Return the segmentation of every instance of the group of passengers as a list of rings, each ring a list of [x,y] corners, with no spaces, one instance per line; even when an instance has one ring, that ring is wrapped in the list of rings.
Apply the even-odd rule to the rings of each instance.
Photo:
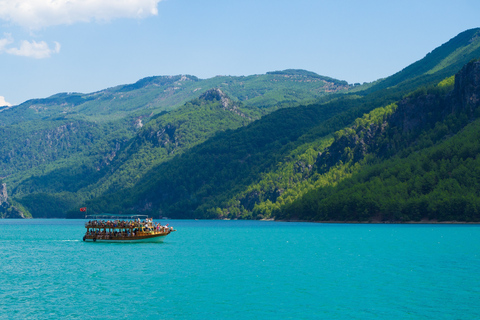
[[[107,220],[108,221],[102,220],[91,220],[86,223],[87,228],[88,227],[105,228],[136,228],[147,225],[147,219],[143,222],[139,221],[141,220],[136,221],[132,220],[128,221],[120,220],[111,220],[113,221]]]
[[[128,229],[120,231],[115,230],[111,231],[101,230],[96,230],[92,229],[87,231],[86,235],[90,236],[94,236],[99,239],[110,239],[118,237],[134,237],[137,231],[139,230],[135,229],[131,231]]]
[[[145,228],[146,231],[153,231],[158,233],[159,232],[164,232],[173,231],[173,227],[168,228],[168,224],[164,226],[163,226],[159,223],[154,224],[152,219],[146,219],[147,223],[143,224],[142,224]]]
[[[110,239],[116,237],[132,237],[136,235],[140,231],[142,227],[144,231],[157,233],[173,231],[173,227],[168,228],[168,224],[163,226],[159,223],[154,223],[152,218],[147,218],[142,222],[139,217],[137,220],[131,220],[127,221],[121,220],[106,220],[91,220],[86,223],[86,227],[90,229],[87,230],[87,235],[94,236],[99,238]],[[109,227],[111,229],[124,229],[122,230],[112,230],[108,231]]]

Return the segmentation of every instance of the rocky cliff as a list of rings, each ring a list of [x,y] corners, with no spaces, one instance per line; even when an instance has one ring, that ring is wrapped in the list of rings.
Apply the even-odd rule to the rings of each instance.
[[[8,198],[6,184],[7,183],[3,183],[0,188],[0,205],[1,205],[5,202],[7,202]]]
[[[236,103],[229,98],[221,89],[215,88],[207,91],[198,98],[206,101],[215,102],[215,101],[220,102],[222,107],[223,107],[223,110],[227,110],[235,114],[245,118],[246,116],[245,114],[240,111],[238,107],[238,103]],[[250,118],[247,119],[251,120]]]
[[[7,188],[6,183],[3,183],[0,187],[0,218],[6,218],[21,219],[25,218],[25,216],[23,212],[22,212],[17,208],[16,207],[9,204],[8,199]]]
[[[480,104],[480,61],[473,61],[468,64],[456,75],[455,79],[454,96],[457,100],[457,107],[464,109],[468,111],[470,115],[474,115],[474,111]]]

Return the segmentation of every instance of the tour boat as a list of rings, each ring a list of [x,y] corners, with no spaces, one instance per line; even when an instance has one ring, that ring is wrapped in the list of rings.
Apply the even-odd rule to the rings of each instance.
[[[122,215],[102,214],[89,217],[94,218],[85,223],[86,232],[83,237],[83,241],[94,242],[162,242],[167,235],[175,231],[173,227],[163,226],[159,223],[155,224],[152,219],[145,215]]]

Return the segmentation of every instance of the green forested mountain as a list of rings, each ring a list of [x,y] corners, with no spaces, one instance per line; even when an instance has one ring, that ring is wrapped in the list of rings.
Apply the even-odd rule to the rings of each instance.
[[[414,90],[401,90],[413,79],[407,78],[397,83],[395,91],[390,87],[369,93],[364,93],[364,97],[350,96],[335,99],[327,103],[313,104],[306,107],[278,111],[244,128],[223,134],[200,145],[179,157],[174,162],[166,163],[156,168],[134,188],[96,200],[89,204],[95,211],[107,207],[114,207],[113,211],[128,208],[139,210],[148,210],[155,214],[186,218],[191,217],[252,218],[265,217],[291,219],[309,219],[318,220],[319,216],[307,216],[301,212],[309,212],[303,206],[301,210],[292,209],[295,214],[288,210],[296,203],[302,204],[307,195],[314,194],[315,190],[325,190],[350,179],[374,161],[382,162],[418,143],[411,132],[403,132],[393,140],[398,146],[379,153],[370,153],[366,156],[350,161],[324,156],[332,153],[337,141],[353,130],[350,124],[367,123],[380,119],[384,122],[381,126],[387,126],[389,117],[395,120],[397,107],[406,96],[419,98],[418,105],[423,106],[423,99],[436,99],[428,111],[410,113],[421,118],[427,118],[433,125],[456,117],[464,117],[454,109],[447,111],[441,104],[448,104],[453,108],[454,102],[443,97],[453,94],[453,78],[444,78],[445,72],[436,73],[427,68],[431,75],[430,80]],[[370,144],[379,143],[371,139],[350,151],[344,147],[339,151],[353,156],[362,148],[371,148]],[[464,39],[463,47],[478,48],[477,30],[470,39]],[[428,55],[422,61],[434,66]],[[426,134],[427,126],[422,126],[417,129]],[[410,141],[403,136],[412,138],[408,145],[397,141]],[[458,38],[450,41],[458,44]],[[121,203],[120,199],[129,199]],[[112,203],[119,203],[115,208]]]
[[[87,163],[85,159],[95,159],[97,155],[85,153],[93,149],[85,148],[86,152],[71,157],[63,161],[56,161],[50,165],[53,169],[37,176],[26,177],[13,188],[13,195],[28,207],[34,216],[63,216],[67,207],[82,203],[85,199],[134,185],[145,174],[154,166],[168,160],[213,136],[216,132],[241,127],[251,122],[257,110],[252,107],[243,107],[241,103],[232,101],[220,89],[213,89],[206,92],[201,96],[170,112],[160,113],[152,117],[148,123],[139,128],[134,138],[112,147],[111,152],[98,158],[97,162]],[[46,204],[38,207],[38,203]],[[64,203],[60,207],[57,203]]]
[[[46,99],[30,100],[18,106],[0,110],[0,135],[5,138],[0,140],[0,179],[7,183],[11,201],[18,199],[30,206],[35,216],[63,216],[66,210],[106,190],[112,190],[112,183],[108,182],[108,176],[121,172],[125,175],[122,179],[127,187],[140,178],[145,169],[166,160],[185,149],[206,139],[215,132],[247,123],[277,109],[295,105],[304,100],[310,100],[336,92],[348,90],[347,83],[300,70],[285,70],[271,74],[242,77],[219,76],[211,79],[201,80],[193,76],[153,77],[143,79],[134,84],[115,87],[90,94],[66,93],[55,95]],[[131,145],[139,142],[146,131],[161,125],[167,126],[182,123],[175,141],[167,146],[150,148],[148,143],[134,150]],[[221,93],[231,101],[230,111],[222,113],[227,117],[210,118],[209,112],[195,106],[204,105],[198,101],[213,87],[222,88]],[[136,154],[123,153],[121,157],[116,155],[125,148]],[[122,159],[140,159],[121,164]],[[224,92],[233,93],[232,97]]]
[[[166,76],[145,78],[134,84],[120,86],[89,94],[67,93],[58,94],[45,99],[30,100],[18,106],[0,110],[0,136],[9,138],[0,140],[0,177],[5,177],[63,159],[77,158],[86,152],[90,157],[92,153],[98,153],[98,158],[85,160],[96,167],[114,154],[121,145],[133,137],[140,127],[158,114],[167,111],[173,110],[213,88],[219,88],[232,100],[240,103],[251,110],[250,117],[257,118],[279,108],[295,105],[302,101],[316,99],[327,94],[348,90],[348,83],[324,77],[302,70],[286,70],[264,75],[256,75],[245,77],[233,77],[221,76],[204,80],[191,76]],[[34,176],[39,172],[32,172]]]
[[[345,130],[336,133],[335,141],[316,158],[317,169],[320,174],[337,170],[348,170],[351,175],[336,184],[310,190],[301,197],[274,212],[277,218],[289,219],[299,217],[306,220],[371,221],[416,221],[425,220],[444,221],[448,220],[480,221],[480,98],[480,60],[469,62],[457,75],[423,91],[415,92],[397,103],[386,108],[376,109]]]
[[[140,80],[133,84],[119,86],[88,94],[74,93],[62,93],[43,99],[34,99],[4,111],[0,110],[0,126],[22,123],[33,120],[83,120],[99,122],[110,122],[114,119],[120,119],[144,116],[174,109],[195,98],[213,88],[219,88],[234,101],[241,102],[245,105],[258,107],[264,115],[282,106],[307,100],[313,100],[330,93],[346,91],[349,87],[347,82],[321,76],[314,73],[302,70],[286,70],[273,72],[262,75],[240,76],[219,76],[208,79],[200,79],[194,76],[186,75],[149,77]]]
[[[176,78],[158,77],[146,78],[132,85],[121,86],[90,95],[62,94],[48,99],[61,99],[54,103],[30,101],[0,113],[1,134],[19,136],[2,143],[2,162],[11,199],[35,217],[56,216],[78,216],[77,207],[86,205],[90,212],[146,212],[152,215],[176,218],[261,218],[348,221],[390,220],[397,221],[425,219],[478,221],[477,182],[475,175],[466,180],[465,170],[475,172],[478,147],[468,141],[476,141],[478,87],[475,81],[479,77],[478,62],[469,62],[480,55],[479,29],[466,31],[393,76],[365,86],[348,87],[346,83],[300,70],[289,70],[248,77],[219,77],[208,79],[217,89],[209,91],[204,81],[188,76]],[[145,92],[151,87],[170,96],[147,97]],[[172,90],[163,87],[167,81],[174,84]],[[455,144],[461,147],[448,152]],[[302,106],[298,101],[310,101]],[[31,139],[36,133],[41,139]]]

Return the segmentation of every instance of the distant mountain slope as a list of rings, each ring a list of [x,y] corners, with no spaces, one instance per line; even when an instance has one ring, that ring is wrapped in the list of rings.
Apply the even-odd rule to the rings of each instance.
[[[260,178],[261,173],[276,165],[282,154],[295,146],[294,142],[312,128],[336,115],[339,112],[330,106],[311,106],[285,109],[278,111],[255,122],[244,128],[219,134],[200,145],[196,146],[185,153],[153,169],[135,186],[88,203],[89,208],[95,211],[104,209],[101,203],[106,203],[109,208],[114,211],[131,209],[136,210],[155,210],[171,217],[183,218],[204,217],[218,217],[208,210],[215,202],[233,192],[237,192],[250,183]],[[335,120],[340,129],[341,124]],[[201,212],[195,213],[201,207]]]
[[[118,153],[140,130],[141,125],[146,124],[150,119],[154,122],[166,112],[180,107],[188,101],[198,98],[213,88],[220,88],[235,104],[240,106],[249,119],[255,119],[276,109],[294,105],[306,99],[311,100],[331,93],[345,91],[349,86],[344,82],[301,70],[291,70],[286,73],[277,71],[275,75],[256,75],[244,77],[220,76],[203,80],[187,75],[150,77],[142,79],[133,84],[119,86],[88,94],[72,93],[60,93],[45,99],[34,99],[17,106],[0,110],[0,166],[0,178],[5,178],[8,183],[8,188],[21,191],[15,187],[28,177],[45,175],[56,172],[61,176],[67,173],[59,169],[75,166],[82,162],[83,170],[72,170],[90,180],[95,180],[104,167],[109,166]],[[168,117],[183,117],[177,111]],[[31,193],[39,192],[35,188],[31,188]],[[99,172],[90,174],[91,169]],[[220,124],[217,130],[223,130]],[[225,123],[231,121],[225,118]],[[198,142],[204,141],[198,137]]]
[[[142,79],[133,84],[118,86],[89,94],[73,93],[62,93],[43,99],[34,99],[0,112],[0,126],[13,124],[31,120],[48,119],[72,119],[91,121],[109,121],[126,117],[154,114],[164,111],[172,110],[190,100],[197,98],[203,93],[212,88],[219,88],[236,101],[242,102],[245,106],[253,106],[263,109],[262,113],[268,113],[270,108],[277,109],[280,103],[296,103],[307,100],[313,100],[330,93],[346,91],[349,87],[346,82],[318,75],[314,73],[301,70],[289,70],[285,72],[275,72],[262,75],[242,76],[220,76],[202,80],[194,76],[186,75],[149,77]]]
[[[56,161],[56,168],[50,171],[45,170],[43,174],[24,178],[16,184],[12,194],[31,212],[34,217],[58,217],[65,213],[57,209],[64,210],[67,205],[66,200],[71,202],[70,206],[91,197],[109,193],[132,186],[142,178],[154,166],[166,161],[213,136],[217,132],[240,127],[253,121],[251,114],[255,109],[243,107],[241,103],[233,101],[219,89],[213,89],[206,92],[197,99],[191,101],[173,111],[158,114],[150,120],[147,124],[143,125],[140,119],[136,124],[140,127],[134,138],[122,144],[118,143],[114,150],[99,162],[87,163],[89,157],[81,154],[74,156],[63,162]],[[49,203],[54,209],[45,210]],[[58,202],[65,202],[65,205],[58,206]],[[92,155],[91,160],[96,159]],[[42,207],[37,205],[43,203]]]
[[[240,103],[232,101],[228,96],[219,89],[213,89],[204,93],[197,99],[191,101],[169,113],[159,115],[147,123],[138,133],[118,154],[113,164],[109,174],[97,182],[93,192],[96,194],[115,191],[120,189],[134,186],[153,167],[167,161],[212,137],[217,133],[238,128],[246,125],[253,121],[251,115],[252,109],[246,108]]]

